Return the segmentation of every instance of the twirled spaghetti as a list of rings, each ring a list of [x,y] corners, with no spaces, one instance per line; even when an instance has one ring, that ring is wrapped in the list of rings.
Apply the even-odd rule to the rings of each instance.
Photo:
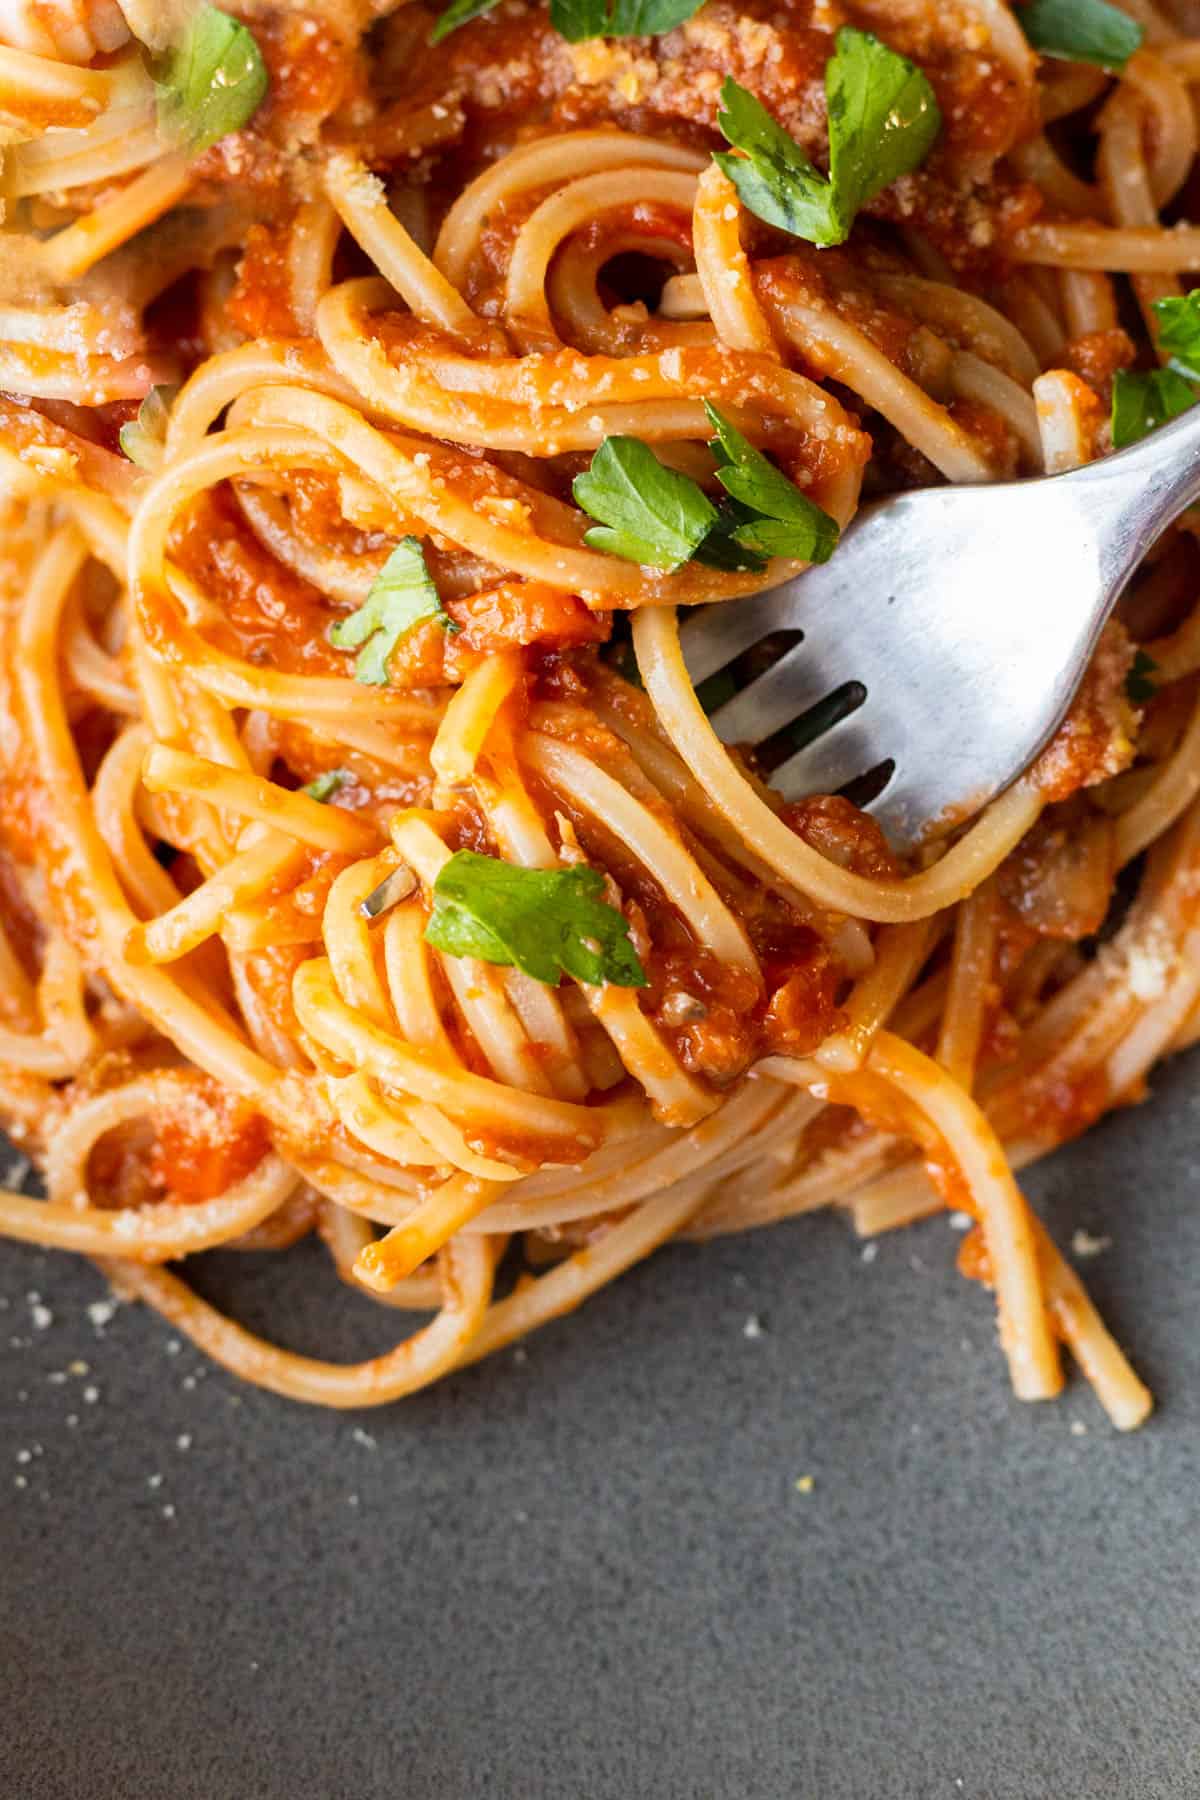
[[[536,0],[504,0],[433,47],[424,6],[245,7],[271,86],[254,116],[197,146],[167,132],[149,68],[178,24],[136,4],[35,8],[0,11],[5,225],[0,241],[0,446],[6,502],[0,887],[0,1110],[44,1172],[46,1199],[0,1195],[0,1234],[89,1255],[231,1369],[282,1394],[341,1407],[379,1403],[415,1389],[560,1315],[672,1236],[708,1237],[836,1203],[868,1234],[952,1203],[977,1220],[961,1261],[994,1288],[1014,1391],[1032,1400],[1058,1391],[1065,1342],[1118,1427],[1140,1423],[1151,1403],[1011,1173],[1141,1091],[1147,1071],[1200,1024],[1200,638],[1192,519],[1170,533],[1126,599],[1068,724],[1032,772],[977,819],[906,866],[848,797],[780,799],[770,759],[726,750],[682,664],[676,608],[727,601],[789,573],[789,562],[656,566],[613,553],[572,498],[572,481],[606,443],[635,439],[700,494],[719,498],[710,421],[721,416],[837,528],[852,518],[861,490],[1059,470],[1106,452],[1113,376],[1150,353],[1159,303],[1200,263],[1200,227],[1192,227],[1200,48],[1169,4],[1126,6],[1143,39],[1121,72],[1037,58],[1006,5],[712,1],[656,37],[568,39]],[[720,83],[731,73],[819,163],[826,143],[821,83],[839,26],[878,34],[926,73],[944,123],[928,160],[869,195],[845,244],[822,250],[760,222],[714,152]],[[380,1359],[340,1368],[267,1345],[206,1305],[168,1265],[216,1245],[283,1248],[315,1230],[357,1293],[433,1317]],[[574,874],[644,979],[532,973],[530,959],[455,948],[429,928],[432,902],[464,852],[529,877]],[[399,570],[424,607],[371,666],[355,659]],[[1154,665],[1153,694],[1126,685],[1136,646]]]

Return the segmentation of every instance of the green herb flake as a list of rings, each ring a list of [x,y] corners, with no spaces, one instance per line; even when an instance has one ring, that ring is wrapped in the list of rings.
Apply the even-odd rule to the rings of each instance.
[[[675,571],[690,559],[717,521],[717,511],[694,481],[663,464],[643,442],[630,436],[607,437],[594,455],[589,469],[575,478],[572,491],[577,504],[600,524],[584,534],[587,545],[643,565]]]
[[[1170,354],[1170,368],[1185,378],[1200,384],[1200,289],[1194,289],[1184,296],[1169,296],[1153,302],[1152,309],[1156,317],[1159,347]]]
[[[618,38],[662,36],[684,23],[698,11],[702,0],[610,0],[571,0],[550,0],[550,19],[555,30],[568,41],[575,43],[603,37]]]
[[[157,471],[163,461],[170,407],[178,390],[176,386],[160,385],[151,388],[141,403],[135,419],[126,421],[118,435],[119,446],[124,455],[139,468],[149,473]]]
[[[704,0],[550,0],[550,20],[555,31],[569,42],[577,43],[599,38],[649,37],[663,35],[684,23],[698,11]],[[453,0],[452,4],[440,15],[429,38],[430,43],[437,43],[460,26],[491,11],[499,0]]]
[[[838,32],[836,53],[825,71],[829,116],[831,181],[847,235],[854,215],[876,195],[924,162],[940,131],[942,118],[932,87],[922,71],[871,34],[845,26]]]
[[[522,868],[470,851],[459,851],[444,865],[433,888],[434,909],[424,934],[427,942],[451,955],[473,957],[497,965],[512,966],[548,986],[557,986],[562,972],[590,985],[610,984],[630,988],[647,987],[648,980],[632,942],[628,922],[616,908],[601,900],[605,878],[596,870],[582,866],[552,871]]]
[[[856,214],[876,195],[923,162],[941,129],[941,114],[932,87],[922,71],[870,33],[844,26],[837,34],[835,53],[826,68],[830,171],[826,181],[801,147],[755,98],[730,77],[724,82],[718,126],[738,156],[718,152],[715,158],[748,209],[767,222],[824,248],[840,244],[848,237]]]
[[[337,795],[341,788],[350,778],[345,770],[335,769],[323,773],[304,786],[301,791],[309,797],[321,803],[329,803]]]
[[[1163,424],[1185,412],[1195,403],[1197,392],[1194,383],[1171,366],[1146,372],[1118,371],[1114,379],[1112,402],[1112,441],[1115,449],[1123,449],[1139,441]]]
[[[1158,690],[1159,665],[1143,649],[1138,649],[1125,681],[1126,696],[1133,705],[1141,707],[1153,699]]]
[[[1181,296],[1169,296],[1153,302],[1152,309],[1156,317],[1158,347],[1169,355],[1167,366],[1147,371],[1118,371],[1113,382],[1112,435],[1114,448],[1121,449],[1139,441],[1161,425],[1187,411],[1200,394],[1200,288]]]
[[[256,39],[247,26],[209,4],[195,14],[180,44],[163,58],[153,70],[161,129],[180,147],[197,154],[248,123],[267,93],[270,79]]]
[[[746,516],[730,533],[735,541],[761,556],[786,558],[819,564],[829,560],[840,538],[837,524],[743,436],[717,408],[706,401],[706,411],[717,435],[710,446],[717,461],[717,479]]]
[[[766,566],[769,558],[740,541],[736,535],[754,516],[728,499],[719,509],[715,524],[695,552],[694,560],[708,567],[731,573],[760,573]]]
[[[645,565],[675,571],[691,558],[712,568],[735,572],[760,572],[773,557],[816,563],[828,561],[840,538],[837,523],[811,500],[712,405],[704,403],[716,434],[709,446],[717,465],[716,476],[728,496],[718,512],[695,481],[663,465],[640,439],[609,437],[595,454],[590,469],[575,479],[573,495],[583,510],[603,523],[584,534],[588,545]]]
[[[1029,43],[1044,56],[1095,65],[1113,72],[1121,72],[1141,45],[1144,34],[1142,26],[1105,0],[1033,0],[1016,9],[1016,16]]]
[[[490,12],[499,0],[452,0],[452,4],[440,14],[427,40],[431,44],[437,44],[451,33],[469,22]]]
[[[733,184],[746,208],[769,224],[824,248],[840,243],[845,235],[835,209],[832,185],[822,177],[800,145],[773,118],[764,106],[730,76],[723,85],[717,123],[728,143],[744,154],[714,153],[714,160]]]
[[[437,590],[429,574],[420,542],[410,535],[401,540],[389,556],[360,608],[332,625],[328,634],[330,643],[338,649],[359,648],[354,677],[360,682],[380,686],[389,684],[388,661],[402,637],[423,621],[433,619],[449,632],[460,629],[445,611]]]

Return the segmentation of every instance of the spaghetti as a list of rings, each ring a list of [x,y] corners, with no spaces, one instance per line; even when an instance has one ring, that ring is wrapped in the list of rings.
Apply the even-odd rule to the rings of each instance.
[[[338,1407],[377,1404],[425,1385],[559,1316],[672,1237],[705,1238],[835,1204],[870,1234],[952,1204],[974,1218],[960,1264],[996,1291],[1002,1347],[1019,1397],[1056,1394],[1065,1343],[1118,1428],[1144,1420],[1151,1400],[1022,1194],[1012,1173],[1141,1092],[1152,1064],[1200,1034],[1200,636],[1193,518],[1172,530],[1132,588],[1060,736],[1020,784],[906,866],[850,796],[780,798],[771,757],[726,750],[681,660],[676,609],[734,599],[827,552],[864,491],[1062,470],[1108,450],[1113,389],[1150,400],[1162,311],[1200,261],[1194,197],[1200,46],[1167,0],[1112,9],[1136,37],[1122,68],[1037,54],[1001,1],[668,5],[656,36],[586,35],[565,1],[509,0],[437,24],[426,7],[246,5],[243,18],[126,4],[10,6],[0,12],[4,227],[0,240],[0,438],[6,517],[0,873],[0,1112],[43,1171],[46,1198],[0,1194],[0,1234],[89,1256],[228,1368],[283,1395]],[[283,1249],[315,1231],[356,1293],[430,1319],[373,1362],[338,1367],[264,1343],[202,1301],[170,1265],[215,1246]],[[853,53],[906,84],[881,131],[925,95],[920,157],[867,178],[827,136],[823,94]],[[767,182],[783,168],[827,237],[763,220],[748,170]],[[776,162],[716,129],[731,77]],[[650,490],[677,502],[670,556],[632,529]],[[217,120],[179,35],[204,28],[222,70]],[[733,504],[732,466],[771,500]]]

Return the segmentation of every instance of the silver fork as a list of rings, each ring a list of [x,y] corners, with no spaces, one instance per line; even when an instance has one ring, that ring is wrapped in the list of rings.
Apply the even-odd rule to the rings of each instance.
[[[804,745],[773,770],[770,783],[788,799],[836,791],[871,773],[888,777],[868,807],[898,849],[909,849],[944,823],[957,821],[1003,790],[1029,765],[1062,723],[1107,619],[1131,575],[1165,528],[1200,497],[1200,411],[1200,405],[1132,448],[1065,474],[1025,482],[917,491],[865,507],[827,564],[811,568],[778,588],[742,600],[697,610],[683,627],[681,644],[692,681],[702,682],[771,633],[800,631],[802,639],[712,715],[712,724],[724,742],[759,745],[791,725]]]

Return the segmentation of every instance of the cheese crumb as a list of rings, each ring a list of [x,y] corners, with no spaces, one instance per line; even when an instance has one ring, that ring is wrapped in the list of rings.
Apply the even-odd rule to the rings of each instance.
[[[796,1491],[806,1495],[813,1492],[815,1484],[815,1478],[811,1475],[805,1475],[796,1479],[794,1484]]]
[[[69,480],[78,465],[78,456],[67,448],[38,444],[26,446],[24,453],[25,460],[42,474]]]
[[[1171,964],[1169,956],[1151,946],[1143,945],[1132,945],[1127,952],[1127,971],[1130,990],[1136,998],[1144,1002],[1149,1002],[1161,997],[1165,991]]]
[[[1079,1258],[1088,1258],[1096,1256],[1111,1247],[1113,1239],[1109,1236],[1094,1236],[1082,1227],[1073,1232],[1071,1243],[1072,1253]]]

